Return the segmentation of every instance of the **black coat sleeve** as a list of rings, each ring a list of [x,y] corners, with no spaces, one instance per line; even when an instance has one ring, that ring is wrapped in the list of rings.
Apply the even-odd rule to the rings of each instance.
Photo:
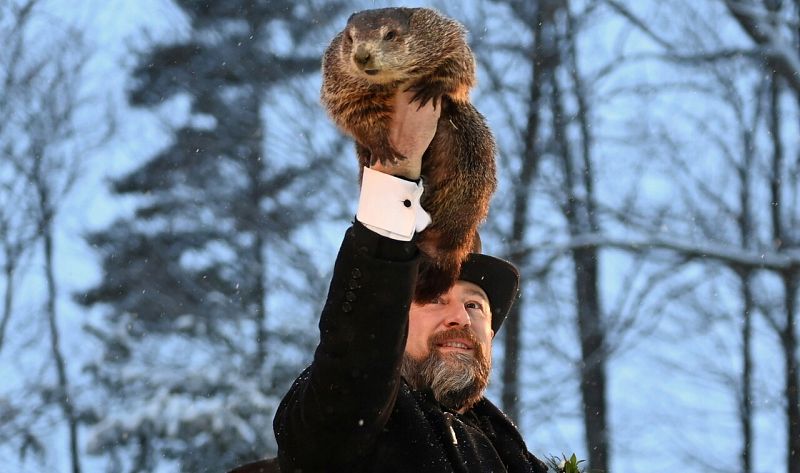
[[[415,243],[395,241],[372,232],[356,221],[346,234],[337,257],[327,299],[319,321],[320,340],[311,365],[300,375],[282,401],[276,413],[273,425],[279,449],[279,457],[282,471],[331,471],[332,467],[349,465],[370,450],[392,411],[400,384],[400,365],[407,337],[408,317],[419,261]]]

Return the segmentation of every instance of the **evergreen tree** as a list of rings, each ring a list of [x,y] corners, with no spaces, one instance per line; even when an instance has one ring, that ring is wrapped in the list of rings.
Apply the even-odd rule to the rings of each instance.
[[[187,95],[191,101],[191,119],[176,132],[170,145],[138,168],[112,182],[115,194],[139,198],[136,212],[87,237],[102,257],[103,275],[101,282],[77,298],[86,306],[103,305],[104,321],[86,328],[104,344],[104,355],[87,366],[108,401],[87,416],[93,423],[90,452],[109,455],[113,471],[154,471],[163,458],[179,463],[181,471],[218,471],[274,451],[271,422],[275,406],[303,360],[290,348],[313,343],[313,319],[323,292],[318,271],[307,249],[290,240],[318,212],[310,188],[316,189],[326,162],[313,156],[291,161],[285,156],[269,155],[265,131],[273,122],[266,105],[280,98],[276,89],[319,70],[321,43],[309,45],[311,35],[338,11],[339,3],[241,0],[196,1],[182,0],[177,3],[190,20],[191,32],[183,42],[156,45],[139,59],[129,97],[133,105],[153,108],[172,98]],[[268,307],[293,307],[292,318],[308,314],[308,324],[279,330]]]

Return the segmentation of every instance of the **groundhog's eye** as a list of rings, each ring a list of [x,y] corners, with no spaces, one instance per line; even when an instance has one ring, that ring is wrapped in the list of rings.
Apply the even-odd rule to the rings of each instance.
[[[346,40],[348,43],[352,43],[353,41],[352,35],[349,33],[347,33],[346,36]]]
[[[389,41],[393,40],[396,36],[396,32],[394,31],[390,31],[386,33],[384,37],[384,40]]]

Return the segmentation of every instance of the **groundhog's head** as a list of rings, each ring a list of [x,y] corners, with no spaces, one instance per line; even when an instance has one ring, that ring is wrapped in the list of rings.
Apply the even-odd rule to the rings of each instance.
[[[434,10],[422,8],[385,8],[362,11],[352,14],[341,34],[341,59],[351,74],[375,83],[388,83],[396,81],[404,81],[416,77],[424,64],[437,60],[447,48],[447,43],[450,37],[463,37],[463,27],[458,23],[443,16]]]

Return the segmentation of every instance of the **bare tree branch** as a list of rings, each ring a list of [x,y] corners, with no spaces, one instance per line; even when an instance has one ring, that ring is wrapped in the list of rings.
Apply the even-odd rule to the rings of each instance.
[[[647,25],[647,22],[639,18],[626,7],[616,0],[605,0],[605,3],[611,7],[615,11],[627,19],[648,37],[667,50],[673,50],[674,46],[670,42],[663,38],[662,38]]]
[[[744,30],[756,44],[761,47],[761,52],[768,63],[782,77],[798,96],[800,96],[800,58],[795,49],[788,42],[781,37],[780,33],[770,20],[773,16],[768,12],[760,8],[751,2],[739,0],[724,0],[725,4],[730,12]]]

